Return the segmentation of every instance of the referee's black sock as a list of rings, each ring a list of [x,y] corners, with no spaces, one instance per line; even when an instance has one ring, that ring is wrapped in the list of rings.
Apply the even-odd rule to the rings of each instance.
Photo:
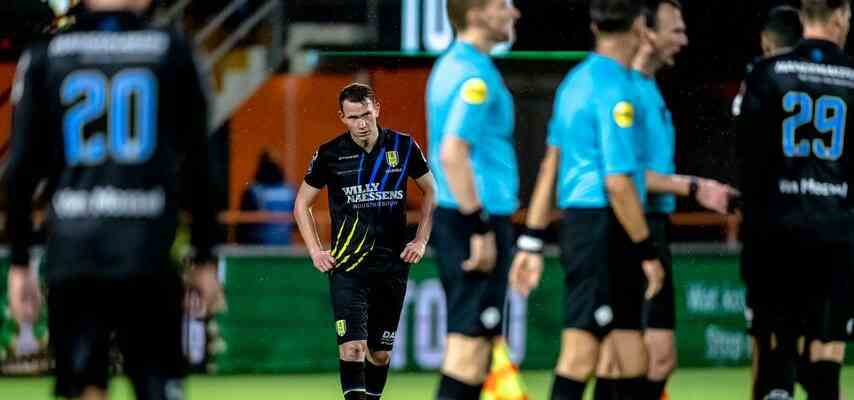
[[[616,394],[617,389],[616,380],[612,379],[604,378],[597,377],[594,388],[594,400],[618,400],[617,393]]]
[[[808,391],[808,400],[838,400],[840,395],[839,385],[841,364],[829,361],[821,361],[810,364],[810,375],[813,383]]]
[[[615,384],[617,396],[614,400],[643,400],[652,399],[648,397],[648,392],[646,392],[646,377],[641,378],[623,378],[615,380]],[[657,398],[653,400],[658,400]]]
[[[380,366],[375,365],[368,361],[365,362],[365,384],[367,399],[370,400],[376,400],[381,398],[384,388],[386,384],[389,371],[389,366],[388,364]]]
[[[584,392],[586,386],[586,382],[580,382],[569,378],[563,377],[559,375],[555,375],[554,381],[552,387],[551,400],[582,400]]]
[[[660,381],[654,381],[646,378],[643,383],[644,389],[644,393],[646,393],[647,398],[650,399],[656,400],[660,399],[663,393],[667,383],[667,379]]]
[[[482,385],[470,385],[462,382],[443,374],[440,383],[437,395],[437,400],[478,400],[480,397]]]
[[[340,360],[340,366],[339,371],[340,373],[341,385],[345,400],[366,400],[365,371],[365,362],[356,362]]]

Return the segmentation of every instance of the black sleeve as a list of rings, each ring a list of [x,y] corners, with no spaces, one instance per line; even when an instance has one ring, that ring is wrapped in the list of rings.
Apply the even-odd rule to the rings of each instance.
[[[45,142],[47,135],[44,131],[45,111],[44,69],[42,51],[35,48],[24,53],[20,58],[11,95],[11,102],[13,107],[12,128],[10,143],[10,155],[5,180],[5,188],[8,199],[7,209],[6,232],[10,239],[11,250],[10,261],[12,265],[28,265],[33,232],[32,214],[33,210],[33,196],[37,183],[46,174],[46,163],[45,157],[48,148]]]
[[[767,152],[771,150],[761,143],[762,134],[761,122],[763,115],[762,104],[763,92],[765,88],[760,74],[754,69],[745,79],[742,100],[736,117],[736,150],[738,169],[738,185],[746,201],[755,197],[753,192],[761,187],[762,177],[760,172],[764,169],[765,161],[768,157]]]
[[[183,189],[189,192],[189,211],[192,217],[191,242],[195,250],[197,263],[213,260],[212,248],[214,244],[217,230],[216,214],[208,154],[209,150],[208,146],[209,118],[207,87],[193,56],[192,49],[183,37],[177,36],[174,43],[175,64],[178,71],[177,94],[183,98],[178,102],[184,109],[179,141],[185,158],[181,167],[185,183]]]
[[[329,183],[329,171],[325,156],[322,147],[316,151],[310,163],[306,174],[304,178],[305,182],[314,188],[321,189]]]
[[[408,176],[414,179],[417,179],[429,172],[426,160],[420,147],[417,143],[414,138],[409,138],[412,142],[412,146],[410,146],[410,153],[408,156],[410,160],[410,164],[408,168]]]

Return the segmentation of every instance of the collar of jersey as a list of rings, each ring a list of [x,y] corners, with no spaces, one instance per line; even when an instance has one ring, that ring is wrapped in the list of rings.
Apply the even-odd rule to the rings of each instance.
[[[74,28],[76,30],[83,30],[87,31],[96,30],[100,30],[100,23],[106,19],[113,18],[118,22],[118,28],[125,30],[130,29],[138,29],[145,26],[145,24],[141,17],[135,13],[128,11],[98,11],[94,12],[88,12],[79,16]]]

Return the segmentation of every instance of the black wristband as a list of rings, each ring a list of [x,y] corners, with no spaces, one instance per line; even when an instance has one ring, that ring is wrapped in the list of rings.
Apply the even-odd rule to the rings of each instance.
[[[482,208],[479,208],[472,213],[466,214],[460,213],[466,222],[466,224],[472,227],[472,231],[476,234],[482,235],[494,230],[491,224],[488,213]]]
[[[697,177],[691,176],[689,179],[689,192],[688,197],[692,199],[696,200],[696,196],[699,189],[699,180]]]
[[[635,246],[635,250],[640,260],[645,261],[658,259],[659,255],[657,250],[650,236],[641,241],[634,244]]]

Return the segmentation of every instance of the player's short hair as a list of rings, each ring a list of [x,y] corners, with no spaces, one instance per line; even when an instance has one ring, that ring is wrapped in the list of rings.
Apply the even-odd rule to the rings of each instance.
[[[789,6],[779,6],[770,10],[763,26],[763,32],[771,33],[780,46],[785,47],[793,47],[802,39],[803,31],[803,27],[800,18],[800,13],[796,8]]]
[[[469,10],[476,8],[485,6],[489,0],[447,0],[446,8],[448,17],[454,29],[458,32],[465,29],[467,26],[466,16]]]
[[[625,32],[629,31],[636,18],[644,13],[644,3],[640,0],[592,0],[590,6],[590,16],[592,21],[600,32],[614,33]]]
[[[658,11],[661,5],[667,4],[681,11],[683,9],[680,0],[647,0],[645,7],[646,19],[646,23],[649,28],[655,29],[658,25]]]
[[[343,88],[340,93],[338,99],[339,109],[343,111],[343,104],[345,100],[353,103],[364,103],[368,100],[375,104],[377,103],[376,95],[373,89],[368,85],[360,83],[351,83]]]
[[[812,21],[827,21],[835,10],[850,5],[851,1],[849,0],[802,0],[801,5],[801,12],[805,20]]]

